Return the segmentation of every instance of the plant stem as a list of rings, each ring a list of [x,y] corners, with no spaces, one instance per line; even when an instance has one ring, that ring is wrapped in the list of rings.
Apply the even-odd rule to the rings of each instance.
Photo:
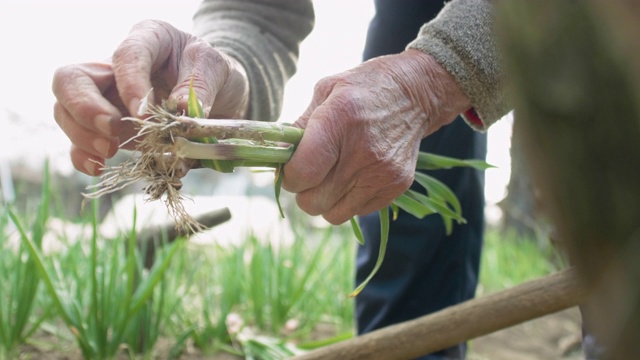
[[[262,163],[286,163],[290,158],[293,153],[291,146],[286,148],[282,147],[265,145],[238,143],[226,143],[208,144],[192,142],[182,137],[174,137],[174,152],[178,157],[183,158],[205,160],[241,160]]]

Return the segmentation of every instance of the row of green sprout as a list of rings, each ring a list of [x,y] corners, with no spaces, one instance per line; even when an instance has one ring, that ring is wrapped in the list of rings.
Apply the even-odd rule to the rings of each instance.
[[[304,349],[322,345],[309,342],[316,326],[326,322],[335,332],[336,340],[352,336],[352,305],[345,295],[352,286],[353,251],[338,245],[346,235],[344,227],[320,230],[310,240],[307,225],[293,226],[297,240],[290,246],[279,244],[277,239],[261,239],[250,235],[242,245],[193,245],[185,237],[159,248],[152,269],[145,269],[145,252],[136,239],[136,228],[113,239],[104,239],[97,230],[97,200],[84,224],[92,229],[90,239],[59,239],[65,245],[62,250],[44,254],[43,243],[52,205],[47,175],[35,217],[20,215],[9,206],[0,215],[0,359],[17,359],[27,343],[58,351],[66,351],[57,345],[74,343],[84,359],[112,359],[122,355],[141,359],[154,358],[159,338],[169,339],[171,349],[164,356],[177,359],[192,346],[206,354],[224,351],[248,358],[282,359]],[[242,320],[241,328],[229,329],[228,318],[233,313]],[[14,249],[7,240],[11,232],[19,234],[20,240]],[[46,332],[59,340],[47,343],[40,340]],[[293,322],[295,327],[284,331]]]
[[[308,218],[299,212],[291,213],[295,241],[285,245],[274,239],[261,239],[257,236],[248,236],[245,243],[232,246],[190,244],[185,238],[159,249],[154,268],[145,270],[145,252],[136,241],[135,230],[107,240],[96,232],[96,204],[82,223],[92,229],[90,238],[57,238],[64,246],[59,250],[45,252],[44,240],[51,210],[58,201],[50,189],[46,177],[35,212],[29,209],[19,212],[10,206],[0,209],[0,359],[28,358],[30,349],[59,352],[90,359],[110,359],[121,357],[140,359],[157,358],[160,338],[170,345],[162,356],[177,358],[195,349],[206,354],[225,351],[250,359],[284,359],[298,352],[321,346],[353,336],[353,302],[346,296],[353,288],[354,248],[347,239],[353,236],[348,226],[335,227],[309,232]],[[483,255],[480,292],[495,291],[554,271],[553,255],[539,249],[534,242],[524,239],[505,238],[493,231],[488,234]],[[8,242],[10,234],[19,233],[21,239],[18,243]],[[319,328],[332,329],[321,338],[314,337]]]

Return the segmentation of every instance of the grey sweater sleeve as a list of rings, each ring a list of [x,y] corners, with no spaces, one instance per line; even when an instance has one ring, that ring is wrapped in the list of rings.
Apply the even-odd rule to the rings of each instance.
[[[508,112],[511,108],[503,85],[503,73],[493,33],[493,6],[490,0],[454,0],[448,3],[436,18],[422,27],[416,40],[409,44],[408,48],[418,49],[432,55],[454,78],[463,91],[469,98],[473,107],[463,115],[469,124],[478,130],[484,130]]]
[[[204,0],[194,16],[194,33],[215,47],[238,60],[244,67],[249,78],[250,88],[249,108],[246,118],[255,120],[274,121],[278,119],[281,110],[284,85],[295,72],[300,42],[312,31],[314,20],[314,13],[311,0]]]

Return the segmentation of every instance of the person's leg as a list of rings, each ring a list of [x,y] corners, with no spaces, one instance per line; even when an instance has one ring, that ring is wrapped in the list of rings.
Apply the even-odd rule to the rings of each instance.
[[[484,227],[484,175],[479,171],[465,168],[428,172],[449,186],[459,197],[467,224],[454,226],[453,234],[446,236],[442,218],[435,214],[420,220],[402,211],[397,220],[391,221],[390,234],[385,260],[379,272],[356,298],[356,311],[358,330],[360,334],[396,323],[412,319],[470,299],[474,296],[477,283],[479,263]],[[460,118],[451,124],[424,140],[420,150],[460,158],[471,158],[484,159],[486,154],[486,135],[472,131]],[[377,212],[359,218],[366,244],[358,249],[356,282],[360,283],[370,273],[377,259],[380,240],[379,218]],[[463,359],[466,352],[465,343],[426,357],[423,359]]]

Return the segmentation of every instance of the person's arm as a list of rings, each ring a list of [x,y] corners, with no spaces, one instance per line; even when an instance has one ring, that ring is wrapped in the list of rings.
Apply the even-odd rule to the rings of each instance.
[[[314,14],[312,2],[307,0],[204,0],[194,17],[194,33],[217,49],[238,60],[243,66],[248,76],[250,89],[249,106],[245,117],[249,119],[268,121],[276,121],[280,113],[285,82],[295,73],[300,42],[310,33],[314,22]]]
[[[407,48],[420,50],[433,56],[451,75],[470,100],[472,107],[463,113],[463,117],[475,129],[484,130],[507,113],[511,108],[504,89],[502,80],[503,72],[493,33],[493,6],[491,0],[455,0],[447,4],[437,18],[422,27],[416,40],[409,44]]]

